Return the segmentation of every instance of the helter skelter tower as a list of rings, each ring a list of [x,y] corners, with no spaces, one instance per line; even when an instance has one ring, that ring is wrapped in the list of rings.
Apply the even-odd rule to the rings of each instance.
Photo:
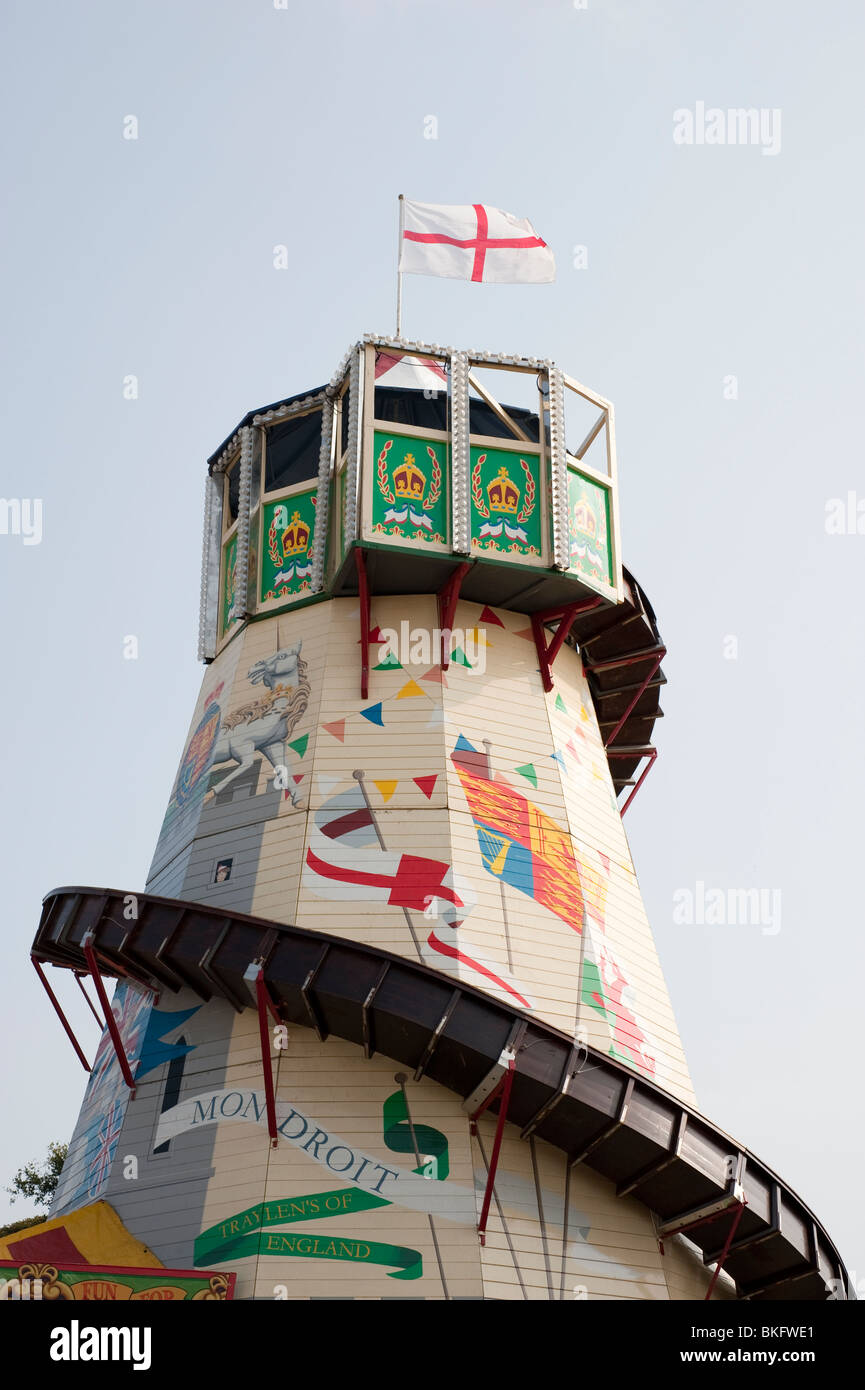
[[[664,651],[649,600],[621,563],[612,405],[548,362],[368,336],[351,348],[328,386],[249,414],[208,462],[199,654],[207,667],[144,893],[65,887],[46,896],[33,958],[118,982],[51,1217],[102,1211],[86,1255],[92,1264],[123,1265],[120,1237],[146,1248],[152,1264],[235,1274],[237,1298],[806,1299],[846,1296],[846,1274],[834,1245],[810,1211],[777,1175],[699,1113],[621,819],[651,766]]]

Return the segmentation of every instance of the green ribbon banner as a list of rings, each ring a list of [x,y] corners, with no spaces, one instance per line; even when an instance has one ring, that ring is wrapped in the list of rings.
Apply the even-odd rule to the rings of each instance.
[[[194,1267],[206,1267],[249,1256],[306,1257],[395,1266],[388,1277],[410,1281],[423,1276],[422,1254],[409,1248],[349,1237],[337,1237],[283,1230],[269,1232],[268,1227],[283,1226],[390,1206],[391,1202],[356,1186],[341,1188],[259,1203],[202,1232],[194,1242]],[[448,1143],[445,1134],[427,1125],[411,1125],[404,1092],[399,1090],[386,1099],[383,1105],[384,1144],[393,1152],[421,1154],[421,1162],[414,1172],[443,1182],[449,1174]]]
[[[405,1093],[400,1088],[383,1102],[383,1123],[385,1144],[392,1152],[419,1154],[429,1157],[413,1171],[440,1181],[446,1180],[449,1174],[448,1143],[446,1136],[439,1130],[423,1124],[412,1124],[409,1118]]]
[[[198,1268],[243,1257],[260,1255],[319,1258],[397,1266],[388,1276],[400,1279],[414,1279],[422,1276],[422,1255],[413,1249],[348,1237],[332,1237],[281,1230],[270,1232],[268,1226],[281,1226],[391,1205],[388,1201],[357,1187],[326,1191],[259,1204],[202,1233],[195,1241],[194,1264]]]

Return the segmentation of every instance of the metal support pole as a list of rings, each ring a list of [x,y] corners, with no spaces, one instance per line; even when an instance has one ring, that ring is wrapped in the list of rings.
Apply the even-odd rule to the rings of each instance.
[[[89,1073],[91,1069],[68,1021],[39,963],[34,956],[30,958],[39,977],[74,1049],[85,1070]]]
[[[93,932],[87,932],[83,938],[81,943],[90,974],[93,979],[97,994],[125,1083],[130,1091],[130,1098],[134,1098],[135,1086],[115,1017],[109,1003],[99,970],[93,946]]]
[[[590,672],[609,670],[639,663],[649,657],[654,658],[647,674],[617,724],[605,740],[605,747],[609,747],[622,728],[652,679],[656,674],[666,653],[666,647],[662,646],[648,651],[633,653],[626,657],[586,664],[585,669]]]
[[[515,1069],[515,1062],[512,1058],[504,1078],[496,1132],[491,1155],[486,1187],[478,1229],[480,1244],[485,1245],[486,1227],[493,1190],[499,1156],[508,1110]]]
[[[568,605],[562,608],[549,610],[532,614],[532,629],[541,672],[544,690],[549,693],[553,688],[551,667],[569,632],[575,618],[580,614],[595,608],[603,602],[601,596],[594,599]],[[548,646],[544,629],[545,624],[558,619],[558,626]]]
[[[446,671],[449,665],[450,651],[450,635],[459,597],[462,580],[471,567],[470,562],[463,562],[451,575],[437,595],[441,639],[440,662],[442,671]]]
[[[624,759],[636,756],[648,758],[646,764],[638,780],[625,802],[620,814],[624,815],[646,778],[658,756],[658,749],[650,748],[639,754],[623,749],[618,750],[612,749],[607,749],[607,757]]]
[[[399,267],[403,248],[404,218],[404,194],[398,195],[399,203],[399,226],[397,272],[396,332],[397,339],[401,339],[402,316],[402,272]]]
[[[476,1125],[479,1118],[500,1095],[508,1072],[504,1071],[489,1094],[479,1107],[470,1116],[470,1128],[473,1135],[476,1131]],[[509,1069],[513,1064],[513,1062],[509,1062]]]
[[[364,700],[368,698],[369,684],[370,601],[364,551],[359,546],[354,550],[358,581],[358,589],[360,604],[361,678],[361,695]]]
[[[263,972],[260,968],[255,982],[265,1094],[268,1129],[272,1147],[277,1147],[278,1137],[276,1122],[275,1097],[267,1015],[269,1008],[277,1022],[281,1021],[272,1003],[264,979]]]
[[[94,1017],[101,1028],[105,1027],[105,1023],[98,1013],[91,999],[84,986],[82,978],[82,973],[78,971],[73,971],[74,977]]]
[[[727,1256],[738,1226],[745,1209],[745,1202],[739,1203],[739,1205],[730,1227],[726,1240],[707,1291],[704,1301],[709,1301]]]

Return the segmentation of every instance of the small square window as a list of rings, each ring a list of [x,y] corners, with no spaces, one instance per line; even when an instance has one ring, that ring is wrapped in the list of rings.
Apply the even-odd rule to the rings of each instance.
[[[231,875],[233,863],[233,858],[222,858],[215,861],[212,882],[215,884],[220,884],[229,881]]]

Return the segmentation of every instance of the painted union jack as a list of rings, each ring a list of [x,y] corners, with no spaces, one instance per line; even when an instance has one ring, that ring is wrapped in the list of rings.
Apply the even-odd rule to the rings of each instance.
[[[89,1196],[95,1197],[101,1189],[108,1175],[117,1145],[123,1122],[125,1106],[114,1100],[97,1128],[97,1146],[95,1154],[88,1167],[89,1178],[88,1189]]]
[[[148,992],[142,992],[125,982],[120,982],[110,1003],[119,1031],[126,1055],[133,1069],[137,1061],[144,1030],[153,996]],[[109,1032],[106,1028],[103,1033],[92,1069],[89,1093],[92,1098],[114,1070],[119,1077],[119,1068]]]

